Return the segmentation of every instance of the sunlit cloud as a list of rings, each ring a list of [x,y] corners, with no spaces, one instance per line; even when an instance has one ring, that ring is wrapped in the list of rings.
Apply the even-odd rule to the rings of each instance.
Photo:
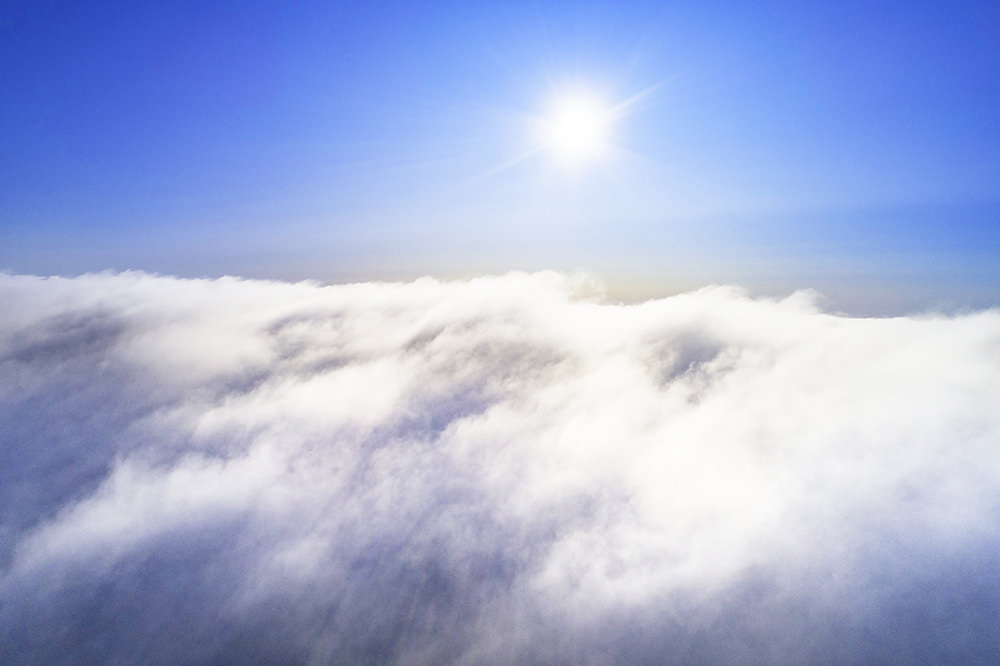
[[[776,663],[987,662],[1000,646],[994,627],[1000,592],[992,581],[998,547],[1000,411],[1000,312],[860,320],[824,313],[808,291],[780,299],[756,299],[737,288],[720,286],[629,306],[608,303],[590,278],[549,273],[331,286],[238,280],[186,280],[124,272],[62,279],[0,275],[0,450],[0,643],[11,663]]]

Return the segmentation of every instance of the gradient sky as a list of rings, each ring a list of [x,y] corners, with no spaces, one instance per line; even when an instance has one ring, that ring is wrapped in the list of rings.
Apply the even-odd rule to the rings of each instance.
[[[812,286],[828,295],[834,307],[863,312],[992,306],[1000,302],[1000,10],[995,2],[365,3],[87,3],[14,1],[0,11],[0,270],[53,275],[131,268],[187,276],[217,275],[337,281],[545,269],[593,271],[622,296],[669,293],[713,282],[736,282],[765,293]],[[534,141],[526,126],[556,90],[582,86],[615,103],[643,93],[614,128],[615,152],[607,159],[570,174],[540,156],[516,161]]]

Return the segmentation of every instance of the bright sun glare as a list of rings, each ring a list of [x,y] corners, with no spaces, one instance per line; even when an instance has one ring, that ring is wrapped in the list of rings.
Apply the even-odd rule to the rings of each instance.
[[[613,119],[613,111],[591,96],[580,93],[561,96],[552,104],[540,125],[540,140],[544,149],[565,166],[578,167],[597,160],[607,152],[609,145],[611,124]]]

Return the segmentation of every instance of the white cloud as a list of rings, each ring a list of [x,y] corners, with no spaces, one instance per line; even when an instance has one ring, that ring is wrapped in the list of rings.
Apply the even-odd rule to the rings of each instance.
[[[806,291],[775,302],[723,286],[631,306],[603,304],[593,283],[556,274],[514,275],[465,281],[331,286],[223,280],[183,280],[126,272],[66,279],[0,275],[0,406],[0,640],[19,663],[445,663],[798,663],[988,661],[1000,646],[992,627],[1000,601],[995,575],[1000,499],[1000,313],[856,320],[820,312]]]

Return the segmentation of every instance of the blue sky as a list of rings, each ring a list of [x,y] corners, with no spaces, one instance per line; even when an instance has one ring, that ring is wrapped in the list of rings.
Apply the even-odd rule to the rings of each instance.
[[[15,272],[73,274],[104,269],[338,281],[544,269],[595,271],[621,296],[666,293],[714,282],[736,282],[765,293],[810,286],[830,295],[834,306],[862,311],[991,306],[1000,300],[1000,15],[993,3],[387,3],[14,3],[0,13],[0,268]],[[556,90],[584,87],[612,103],[645,93],[613,127],[614,154],[573,173],[561,172],[540,154],[516,162],[534,140],[526,126]]]

